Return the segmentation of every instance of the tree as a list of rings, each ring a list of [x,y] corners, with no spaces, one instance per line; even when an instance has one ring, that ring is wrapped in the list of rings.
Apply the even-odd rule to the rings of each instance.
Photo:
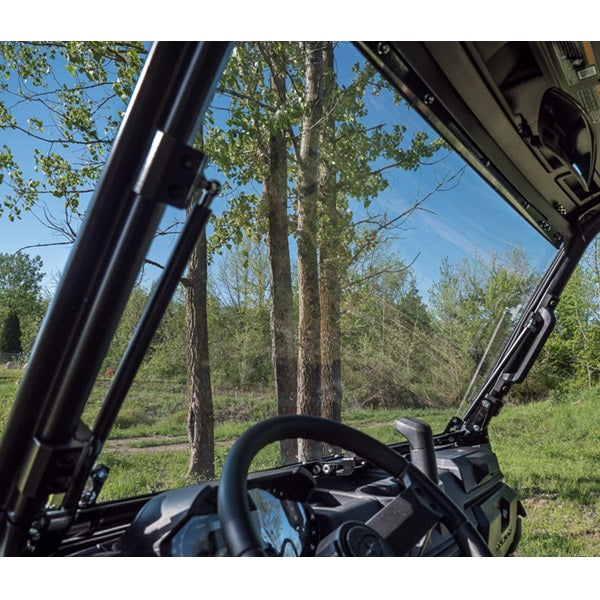
[[[190,475],[204,479],[214,479],[214,418],[208,346],[208,323],[206,311],[207,303],[207,248],[206,233],[204,230],[191,254],[188,264],[187,280],[191,283],[186,287],[186,317],[188,376],[188,397],[189,401],[188,420],[188,437],[190,444],[190,456],[188,470]]]
[[[269,132],[267,167],[264,183],[264,197],[267,214],[267,243],[269,255],[271,304],[270,309],[270,326],[272,345],[272,356],[279,415],[292,414],[296,411],[297,401],[297,361],[294,331],[294,312],[289,244],[288,209],[288,138],[285,120],[279,127],[273,127]],[[273,66],[278,62],[285,62],[286,54],[286,46],[264,43],[259,45],[261,52],[270,69],[270,86],[276,93],[276,104],[278,112],[285,114],[287,94],[285,73]],[[297,459],[297,444],[295,440],[281,440],[282,460],[287,463]]]
[[[302,121],[300,147],[297,197],[298,215],[297,235],[298,261],[299,314],[298,333],[298,396],[297,401],[299,413],[319,416],[321,412],[321,388],[320,311],[319,297],[317,204],[318,192],[318,161],[320,146],[320,131],[323,106],[323,42],[304,42],[305,62],[305,89],[304,100],[306,111]],[[314,459],[319,452],[319,446],[308,440],[301,440],[299,444],[299,456],[301,460]]]
[[[13,327],[16,319],[20,326],[19,343],[23,351],[29,352],[42,317],[45,305],[41,296],[41,283],[44,276],[42,259],[38,256],[32,257],[24,253],[20,252],[15,254],[0,253],[0,320],[6,321],[12,312]]]
[[[222,388],[248,390],[264,389],[273,381],[271,365],[268,298],[269,292],[269,261],[264,245],[246,238],[239,244],[233,245],[231,249],[224,250],[218,261],[212,264],[210,285],[212,322],[208,324],[211,341],[211,375],[214,383]]]
[[[489,369],[510,329],[512,320],[516,315],[522,303],[532,291],[537,276],[524,250],[519,247],[508,247],[503,254],[493,253],[488,257],[475,254],[468,258],[454,264],[444,259],[440,268],[440,276],[430,291],[433,321],[439,354],[443,359],[444,369],[435,374],[434,378],[446,402],[458,403],[468,389],[470,381],[478,366],[479,382]],[[488,348],[489,343],[493,336],[493,345]]]
[[[10,188],[0,209],[0,215],[5,211],[9,219],[17,218],[22,211],[34,208],[46,197],[60,198],[71,210],[77,210],[82,196],[94,189],[120,122],[123,111],[139,74],[146,52],[141,42],[73,42],[0,42],[0,128],[12,130],[15,135],[25,136],[37,144],[31,165],[21,163],[13,149],[4,144],[0,152],[0,181]]]
[[[547,343],[544,362],[556,379],[560,387],[568,387],[574,384],[591,388],[598,380],[598,363],[600,359],[600,333],[598,329],[598,306],[597,287],[590,260],[595,250],[592,246],[585,259],[575,270],[564,290],[556,310],[557,324]]]
[[[257,240],[265,239],[268,251],[270,276],[270,320],[272,361],[279,414],[294,414],[296,410],[297,364],[290,253],[289,246],[288,184],[289,172],[288,147],[291,142],[291,125],[302,115],[297,102],[289,101],[287,89],[291,78],[287,70],[287,57],[296,50],[293,45],[276,42],[263,42],[254,44],[238,44],[222,78],[219,92],[227,104],[228,117],[225,130],[213,118],[205,132],[206,150],[233,185],[241,186],[232,196],[227,210],[217,221],[212,245],[214,249],[240,242],[243,234]],[[296,459],[296,445],[294,440],[283,440],[280,445],[283,458],[287,463]],[[262,195],[247,192],[248,185],[255,180],[262,185]]]
[[[395,408],[413,406],[428,406],[437,404],[437,398],[433,396],[428,384],[434,356],[428,350],[431,328],[430,318],[426,307],[416,287],[412,266],[391,250],[388,243],[383,243],[370,253],[370,258],[352,266],[350,270],[351,279],[344,291],[342,322],[344,349],[343,359],[345,388],[352,401],[361,406]]]
[[[340,228],[344,223],[338,212],[336,153],[336,126],[333,107],[336,100],[336,88],[333,45],[327,42],[323,48],[324,74],[323,78],[325,111],[329,116],[325,120],[321,129],[321,158],[319,166],[319,207],[320,212],[319,243],[319,257],[320,269],[319,286],[320,320],[321,376],[322,397],[321,416],[341,422],[342,396],[341,348],[341,278],[344,273],[344,252]]]
[[[432,141],[422,132],[416,132],[408,145],[405,140],[406,128],[398,123],[369,125],[366,93],[372,88],[377,93],[389,92],[370,64],[359,61],[343,76],[346,83],[340,83],[333,71],[335,44],[264,43],[239,45],[222,81],[221,92],[227,114],[227,128],[223,128],[216,116],[206,132],[207,150],[231,182],[232,196],[229,209],[218,221],[214,246],[239,240],[243,234],[259,239],[265,235],[271,258],[272,339],[277,390],[280,413],[289,411],[292,384],[296,372],[291,351],[293,347],[288,222],[297,239],[300,254],[304,256],[307,245],[316,241],[317,251],[309,271],[316,282],[317,293],[307,292],[301,257],[299,261],[299,296],[312,299],[304,303],[299,300],[303,318],[313,310],[320,322],[312,329],[320,357],[313,369],[322,385],[311,384],[314,393],[298,399],[298,410],[315,412],[338,418],[341,406],[340,363],[340,326],[339,311],[342,283],[354,258],[347,250],[362,233],[352,221],[351,200],[366,206],[388,185],[387,174],[391,168],[417,169],[442,146],[438,139]],[[317,47],[323,76],[319,81],[319,102],[307,101],[307,58]],[[383,215],[370,215],[370,220],[381,231],[397,227],[403,220],[388,219]],[[302,141],[312,135],[315,157],[302,156]],[[356,255],[366,252],[374,241],[372,235],[357,243]],[[307,190],[317,195],[314,219],[304,197]],[[320,407],[319,388],[326,394],[325,407],[307,409],[306,397]],[[323,119],[313,119],[314,128],[307,124],[307,117],[316,109]],[[305,367],[299,367],[299,389],[304,387]],[[253,182],[262,183],[263,194],[256,194]],[[298,331],[300,343],[307,330],[304,324]],[[311,220],[316,222],[316,231],[305,227]],[[298,350],[303,361],[304,347]],[[288,208],[289,193],[293,201]]]
[[[11,354],[18,354],[22,352],[21,337],[21,330],[18,316],[14,310],[9,310],[9,311],[4,320],[0,332],[0,352]]]
[[[0,253],[0,309],[5,310],[13,310],[20,314],[24,315],[35,310],[40,299],[41,289],[41,283],[44,275],[42,271],[43,263],[39,255],[32,257],[23,253],[10,254],[6,253]]]

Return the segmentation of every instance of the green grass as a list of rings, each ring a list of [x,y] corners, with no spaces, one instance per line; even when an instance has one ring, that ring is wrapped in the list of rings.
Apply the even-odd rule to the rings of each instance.
[[[553,399],[521,406],[506,406],[490,427],[490,439],[508,483],[516,488],[528,514],[518,556],[600,556],[600,393],[600,388],[557,396]],[[164,489],[194,483],[186,474],[188,459],[186,444],[187,399],[185,385],[163,382],[138,382],[123,407],[100,459],[112,469],[101,498],[107,500],[150,493]],[[215,397],[215,466],[218,476],[231,443],[251,424],[276,413],[275,399],[270,394],[220,394]],[[452,414],[449,410],[399,410],[357,410],[344,412],[342,421],[387,443],[404,440],[393,427],[396,418],[406,415],[422,418],[431,424],[434,431],[442,431]],[[0,431],[4,427],[22,372],[0,370]],[[261,450],[251,467],[257,471],[278,465],[280,460],[278,443]],[[109,383],[101,380],[96,386],[84,416],[92,424]]]
[[[524,524],[524,535],[519,551],[520,556],[600,556],[600,401],[598,388],[571,393],[555,400],[521,406],[508,407],[491,423],[490,438],[508,483],[516,488],[529,515]]]

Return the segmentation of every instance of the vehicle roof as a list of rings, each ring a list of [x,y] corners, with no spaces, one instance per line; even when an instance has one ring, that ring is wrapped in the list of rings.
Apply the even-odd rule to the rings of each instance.
[[[574,174],[538,141],[538,117],[543,94],[550,87],[559,87],[584,107],[597,139],[597,131],[600,120],[600,86],[595,56],[600,56],[600,42],[485,42],[395,42],[361,43],[361,48],[389,80],[393,82],[409,101],[513,207],[516,211],[555,246],[567,245],[578,235],[586,221],[596,213],[600,202],[599,180],[596,171],[588,191],[581,186]]]

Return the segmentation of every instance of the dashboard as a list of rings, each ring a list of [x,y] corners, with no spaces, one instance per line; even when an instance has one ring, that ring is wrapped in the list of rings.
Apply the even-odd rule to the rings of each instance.
[[[252,474],[248,477],[249,503],[253,525],[268,556],[309,556],[321,553],[320,542],[344,523],[351,522],[365,523],[399,495],[404,495],[408,503],[419,504],[419,491],[407,488],[405,484],[357,457],[337,458]],[[140,503],[130,521],[120,527],[111,526],[93,545],[77,546],[76,537],[66,540],[58,555],[165,556],[227,556],[227,551],[217,510],[218,480],[159,493]],[[505,483],[495,455],[488,444],[474,446],[436,449],[439,484],[477,528],[495,556],[511,554],[518,543],[524,511],[514,490]],[[441,523],[435,523],[419,536],[405,540],[400,554],[412,556],[454,556],[459,554],[457,543]],[[81,528],[108,510],[108,503],[82,511],[73,529]]]

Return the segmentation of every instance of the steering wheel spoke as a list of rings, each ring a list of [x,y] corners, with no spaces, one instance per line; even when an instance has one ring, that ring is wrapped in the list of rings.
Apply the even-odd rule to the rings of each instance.
[[[396,556],[406,556],[418,543],[435,524],[439,523],[443,517],[442,513],[436,510],[415,493],[412,485],[398,495],[367,521],[366,525],[370,527],[382,537],[391,546]]]

